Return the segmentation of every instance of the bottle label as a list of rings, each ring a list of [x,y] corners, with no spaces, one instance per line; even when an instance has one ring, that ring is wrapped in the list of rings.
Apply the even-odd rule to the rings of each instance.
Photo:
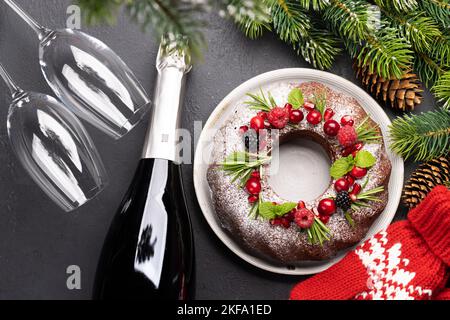
[[[140,228],[134,266],[135,270],[144,274],[154,285],[157,290],[159,288],[163,266],[167,234],[168,215],[163,201],[163,197],[168,177],[168,160],[155,159],[151,180],[145,207]]]

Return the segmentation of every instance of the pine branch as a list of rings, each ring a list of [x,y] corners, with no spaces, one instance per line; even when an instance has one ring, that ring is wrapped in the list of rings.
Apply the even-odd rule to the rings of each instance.
[[[398,29],[400,36],[406,38],[416,52],[429,52],[438,40],[443,36],[437,24],[432,18],[425,15],[425,11],[413,12],[406,14],[396,14],[386,8],[382,7],[382,11],[385,16],[389,18],[391,22],[391,26]]]
[[[407,13],[417,9],[418,5],[417,0],[374,0],[375,3],[380,7],[386,8],[387,10],[394,11],[400,13]]]
[[[334,0],[330,0],[331,4],[324,10],[323,18],[330,23],[333,29],[342,37],[357,42],[368,39],[374,30],[371,23],[372,19],[372,12],[369,4],[362,0],[344,0],[340,1]]]
[[[265,30],[271,30],[271,26],[270,5],[268,0],[255,1],[231,0],[222,0],[221,6],[225,8],[219,11],[221,16],[228,17],[232,19],[244,33],[248,38],[255,39],[261,36]]]
[[[375,36],[368,39],[361,47],[359,52],[356,56],[356,58],[361,65],[368,65],[371,72],[375,71],[383,77],[388,78],[394,77],[399,78],[410,68],[413,61],[413,53],[410,48],[410,46],[404,39],[397,36],[397,31],[393,28],[382,26]]]
[[[419,3],[421,8],[427,12],[429,16],[433,17],[438,24],[444,29],[450,28],[450,4],[449,0],[420,0]]]
[[[427,86],[431,86],[438,81],[441,76],[445,73],[446,69],[439,63],[427,55],[422,53],[418,53],[415,58],[414,65],[414,69],[419,76],[422,82],[424,82]]]
[[[330,0],[298,0],[298,1],[303,8],[307,10],[313,9],[311,10],[318,11],[324,9],[326,6],[330,4]]]
[[[448,111],[450,108],[450,71],[447,71],[442,75],[433,88],[433,90],[438,100],[443,103],[443,108],[447,109]]]
[[[416,161],[426,161],[447,154],[450,150],[450,111],[442,109],[440,110],[427,112],[419,115],[406,115],[395,119],[390,127],[390,135],[393,142],[391,146],[392,150],[400,155],[405,159],[413,158]]]
[[[311,23],[310,19],[296,0],[279,0],[274,2],[271,8],[271,12],[274,28],[281,40],[291,43],[295,43],[308,35],[308,30],[311,30]]]
[[[110,24],[114,23],[116,21],[116,17],[119,10],[126,2],[126,0],[106,0],[102,1],[94,0],[78,0],[77,3],[81,8],[84,14],[84,18],[88,24],[94,24],[106,22]]]

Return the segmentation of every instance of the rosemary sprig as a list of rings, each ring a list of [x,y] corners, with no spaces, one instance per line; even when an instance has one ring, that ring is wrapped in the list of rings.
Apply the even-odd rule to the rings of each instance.
[[[349,224],[352,228],[355,226],[355,223],[349,211],[345,212],[345,218]]]
[[[248,216],[253,219],[256,219],[258,217],[259,213],[259,208],[262,201],[261,197],[259,197],[258,201],[256,203],[255,202],[251,208]]]
[[[249,107],[249,108],[253,110],[257,110],[269,112],[272,108],[277,106],[276,102],[270,92],[267,93],[267,98],[266,96],[262,90],[261,88],[260,90],[260,94],[254,94],[248,93],[247,96],[248,96],[253,100],[250,100],[243,103]]]
[[[367,202],[371,201],[375,202],[379,202],[381,201],[376,195],[384,191],[384,186],[382,186],[366,191],[362,192],[358,195],[357,196],[357,201],[352,204],[352,208],[353,210],[357,209],[361,207],[370,207],[370,206]]]
[[[312,244],[318,244],[323,245],[324,242],[330,240],[331,236],[330,235],[330,229],[323,224],[321,220],[317,217],[315,217],[312,225],[308,230],[307,228],[308,241]]]
[[[270,157],[243,152],[236,151],[229,155],[221,165],[223,170],[227,172],[232,178],[232,182],[234,182],[240,178],[240,184],[242,187],[246,183],[250,176],[252,172],[260,168],[264,164],[270,161]]]
[[[381,137],[378,133],[377,127],[373,127],[368,125],[368,123],[369,117],[366,117],[362,122],[356,129],[356,132],[359,140],[363,142],[372,143],[378,143],[381,138]]]

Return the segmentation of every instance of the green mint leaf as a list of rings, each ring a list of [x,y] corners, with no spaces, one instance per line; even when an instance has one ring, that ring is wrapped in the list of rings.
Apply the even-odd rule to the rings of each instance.
[[[276,205],[271,202],[262,202],[259,206],[259,215],[263,218],[267,220],[270,220],[284,215],[289,212],[296,207],[297,204],[292,202],[285,203],[278,205]]]
[[[298,88],[294,88],[289,94],[288,98],[288,102],[292,105],[293,109],[299,109],[303,106],[304,102],[304,97],[301,90]]]
[[[358,152],[355,158],[355,163],[357,167],[364,168],[369,168],[373,166],[376,162],[376,158],[369,152],[364,150]]]
[[[336,160],[333,164],[330,169],[330,175],[335,179],[337,179],[343,176],[352,170],[353,166],[355,165],[355,161],[352,155],[347,156],[349,157],[343,157]]]
[[[270,220],[275,218],[276,216],[274,209],[275,205],[273,203],[269,202],[262,202],[259,206],[259,215],[263,218],[267,220]]]
[[[276,205],[275,207],[276,215],[280,217],[284,215],[289,212],[297,206],[297,203],[292,202],[288,202],[280,205]]]

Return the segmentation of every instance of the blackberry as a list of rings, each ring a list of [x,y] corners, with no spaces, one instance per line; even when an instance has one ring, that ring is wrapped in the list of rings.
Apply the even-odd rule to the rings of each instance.
[[[338,193],[335,200],[337,207],[341,208],[344,212],[349,210],[351,207],[351,203],[352,203],[348,192],[346,191],[342,191]]]
[[[246,150],[250,152],[255,153],[259,150],[259,136],[255,131],[255,130],[250,129],[252,130],[248,130],[243,136],[243,138]]]

